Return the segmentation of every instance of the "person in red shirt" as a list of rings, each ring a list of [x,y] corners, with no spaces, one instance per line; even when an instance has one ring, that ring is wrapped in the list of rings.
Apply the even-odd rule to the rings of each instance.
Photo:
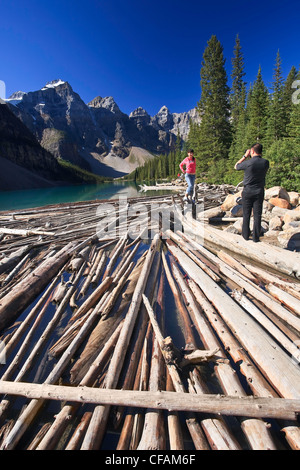
[[[185,178],[188,185],[185,196],[184,200],[190,202],[192,201],[194,190],[196,171],[196,160],[194,156],[194,152],[191,148],[188,152],[188,156],[179,164],[181,171],[185,174]]]

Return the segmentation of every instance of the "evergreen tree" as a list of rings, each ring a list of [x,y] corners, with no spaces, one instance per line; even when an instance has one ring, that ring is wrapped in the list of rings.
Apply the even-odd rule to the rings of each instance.
[[[270,103],[268,125],[266,142],[269,147],[273,142],[281,139],[285,135],[286,129],[286,110],[284,106],[284,96],[283,92],[284,88],[284,80],[282,76],[281,61],[279,50],[277,53],[274,72],[273,79],[272,88],[271,86],[272,93]]]
[[[200,125],[197,123],[190,120],[189,128],[189,132],[187,142],[187,147],[193,149],[195,153],[196,159],[199,155],[200,150],[199,143],[199,139]],[[184,154],[188,153],[187,152],[187,148],[184,149]],[[199,169],[198,168],[199,164],[197,167],[197,171]]]
[[[300,144],[300,103],[296,104],[292,104],[290,119],[290,122],[287,127],[288,135],[288,137],[289,141],[293,141],[297,143],[298,144]]]
[[[279,186],[283,186],[288,191],[295,191],[300,192],[300,142],[290,138],[286,138],[278,141],[275,141],[265,154],[270,163],[270,168],[267,174],[266,183],[266,187]]]
[[[223,54],[223,47],[214,34],[209,41],[207,46],[204,52],[201,71],[201,97],[198,104],[198,108],[201,118],[201,122],[199,127],[198,138],[197,155],[199,158],[198,165],[200,171],[209,171],[212,175],[216,176],[216,162],[222,160],[226,160],[231,142],[231,128],[229,120],[229,88],[227,84],[227,77],[225,67],[225,60]],[[217,167],[222,168],[222,165]]]
[[[246,131],[246,147],[252,146],[254,143],[258,142],[265,144],[267,129],[267,125],[269,110],[269,95],[268,90],[263,81],[260,65],[257,76],[252,88],[249,91],[248,96],[247,109],[248,121]]]
[[[292,87],[294,82],[297,78],[297,71],[294,65],[292,67],[288,75],[283,87],[283,106],[285,110],[284,117],[285,115],[285,136],[289,135],[288,134],[288,130],[287,127],[290,121],[292,109],[293,109],[293,105],[292,96],[295,90]]]
[[[179,170],[180,172],[179,165],[183,159],[182,156],[182,148],[181,150],[182,144],[182,139],[178,128],[177,134],[175,146],[175,172],[176,170],[178,175]]]
[[[226,173],[224,177],[225,182],[236,184],[240,181],[240,177],[234,169],[234,165],[239,158],[240,154],[245,151],[246,144],[245,139],[246,124],[247,122],[245,104],[246,106],[246,83],[243,78],[245,76],[244,67],[244,62],[239,37],[237,35],[234,51],[234,56],[232,59],[232,74],[231,72],[232,83],[230,99],[231,107],[231,119],[233,136],[230,148],[228,161],[226,167]]]
[[[234,56],[232,59],[232,72],[231,76],[232,80],[231,95],[230,94],[231,117],[231,122],[234,129],[236,128],[241,112],[243,112],[245,107],[246,93],[246,84],[243,78],[245,76],[244,67],[244,63],[239,36],[237,34],[234,50]]]

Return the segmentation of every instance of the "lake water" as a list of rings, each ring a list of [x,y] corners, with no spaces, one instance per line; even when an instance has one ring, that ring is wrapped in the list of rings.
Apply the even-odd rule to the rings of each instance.
[[[139,193],[139,186],[132,182],[114,182],[112,183],[105,183],[93,185],[82,185],[45,188],[29,190],[7,191],[0,192],[0,211],[9,210],[16,210],[46,206],[44,205],[63,203],[85,201],[97,199],[115,199],[122,195],[128,197],[144,196],[165,194],[169,191],[150,191]]]

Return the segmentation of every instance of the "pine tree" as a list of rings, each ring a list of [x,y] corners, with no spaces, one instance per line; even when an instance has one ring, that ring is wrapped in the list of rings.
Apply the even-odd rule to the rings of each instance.
[[[295,89],[292,88],[294,82],[297,78],[297,71],[294,65],[292,67],[288,75],[283,87],[283,104],[285,111],[285,137],[286,135],[287,137],[288,133],[287,127],[290,121],[292,109],[293,109],[293,105],[292,96],[295,90]]]
[[[284,80],[282,76],[281,61],[279,50],[277,53],[274,72],[272,86],[271,88],[272,92],[270,103],[268,125],[266,142],[269,147],[273,142],[281,139],[285,135],[286,129],[286,110],[284,106],[284,96],[283,92],[284,88]]]
[[[187,147],[193,149],[195,153],[196,157],[199,156],[199,150],[200,152],[199,143],[199,139],[200,125],[194,121],[190,120],[189,127],[189,132],[187,142]],[[183,149],[185,154],[187,149]]]
[[[246,84],[243,78],[245,76],[244,67],[244,61],[239,37],[237,34],[234,50],[234,56],[232,59],[232,75],[231,73],[232,82],[231,93],[230,97],[231,115],[231,122],[234,129],[236,128],[240,115],[243,111],[245,107],[246,93]]]
[[[226,173],[224,177],[224,181],[229,183],[236,184],[240,181],[240,176],[234,169],[234,165],[246,148],[245,135],[247,119],[245,106],[246,104],[246,82],[242,79],[245,75],[244,68],[244,63],[239,36],[237,36],[234,51],[234,56],[232,59],[232,74],[231,72],[232,83],[230,99],[231,108],[231,112],[232,134],[233,132],[232,142],[230,148],[228,161],[226,167]]]
[[[247,110],[248,120],[246,132],[246,139],[247,147],[252,146],[254,143],[259,142],[265,144],[267,129],[267,123],[269,112],[269,95],[268,90],[263,81],[260,65],[257,76],[252,88],[249,91],[248,95]]]
[[[229,88],[227,84],[227,77],[225,67],[225,60],[223,56],[223,47],[214,34],[209,41],[207,46],[204,52],[201,71],[201,96],[198,107],[199,112],[202,119],[199,127],[199,132],[197,154],[199,158],[198,166],[200,171],[207,171],[216,177],[216,163],[221,160],[226,160],[231,142],[231,128],[229,120]],[[218,165],[219,169],[223,165]]]
[[[288,137],[289,140],[292,141],[297,142],[295,143],[300,144],[300,103],[296,104],[292,104],[292,108],[290,118],[290,122],[287,127]]]
[[[182,144],[182,139],[178,128],[177,134],[175,146],[175,171],[179,170],[179,165],[181,162],[183,158],[182,157],[182,148],[181,150]]]

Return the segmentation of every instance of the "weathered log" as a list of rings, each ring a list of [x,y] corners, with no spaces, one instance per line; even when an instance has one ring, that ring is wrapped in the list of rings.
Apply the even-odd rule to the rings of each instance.
[[[176,212],[186,231],[192,235],[193,239],[207,246],[214,245],[219,248],[225,248],[232,252],[256,261],[261,265],[267,266],[281,273],[300,279],[300,254],[288,251],[262,242],[256,243],[244,240],[241,236],[227,232],[226,233],[207,224],[204,224],[190,217],[183,216],[179,208],[175,206]]]
[[[108,388],[116,387],[124,360],[126,351],[128,346],[135,322],[142,300],[142,295],[145,288],[150,269],[159,240],[159,236],[156,235],[148,251],[142,270],[140,278],[138,280],[125,321],[106,376],[105,385]],[[101,442],[104,434],[105,427],[108,417],[109,411],[109,407],[96,407],[93,414],[88,431],[83,442],[82,447],[83,450],[99,448]]]
[[[255,318],[275,339],[282,345],[284,349],[290,353],[294,360],[300,362],[300,351],[296,344],[287,338],[287,336],[281,332],[282,331],[258,309],[242,292],[238,291],[232,291],[231,296]]]
[[[17,265],[9,274],[2,283],[3,286],[9,283],[13,278],[20,270],[26,263],[30,258],[30,253],[28,253],[25,257],[21,259],[21,260]]]
[[[47,384],[52,384],[57,381],[67,366],[74,353],[79,347],[90,332],[99,314],[96,308],[88,318],[78,333],[53,369],[48,376],[45,382]],[[43,404],[43,400],[32,400],[22,414],[21,414],[16,422],[14,427],[3,444],[3,449],[11,449],[15,447],[24,433],[36,416]],[[106,282],[111,278],[107,278],[102,282]]]
[[[229,265],[234,269],[242,274],[255,283],[258,283],[256,278],[239,262],[231,256],[223,251],[224,250],[220,250],[217,254],[219,258]]]
[[[190,325],[191,321],[184,305],[180,298],[180,294],[172,276],[171,272],[168,266],[164,253],[162,253],[162,257],[164,269],[171,289],[180,315],[183,322],[183,326],[184,334],[186,342],[185,349],[189,349],[192,350],[196,348],[195,344],[196,344],[193,332]]]
[[[151,332],[147,333],[147,325],[149,325],[148,316],[143,303],[141,306],[137,324],[135,330],[131,339],[132,345],[131,349],[128,353],[128,365],[125,377],[119,385],[124,389],[132,389],[136,372],[138,368],[140,355],[142,351],[145,337],[148,338]],[[161,263],[161,253],[156,251],[154,258],[145,289],[145,292],[149,299],[153,302],[155,301],[157,294],[157,285],[156,281]],[[124,409],[120,408],[114,412],[114,426],[117,427],[123,415]]]
[[[73,416],[76,410],[73,406],[69,405],[70,406],[64,406],[60,412],[56,415],[54,423],[52,425],[36,447],[36,450],[53,450],[56,446],[69,423]]]
[[[66,447],[65,450],[77,450],[79,449],[83,439],[83,437],[89,424],[92,414],[92,412],[85,412],[80,422],[75,430],[73,435]]]
[[[54,236],[55,234],[55,232],[51,232],[36,230],[30,230],[14,229],[10,229],[3,227],[0,228],[0,233],[2,233],[12,235],[19,235],[27,237],[33,235],[41,235]]]
[[[300,279],[300,255],[265,243],[264,242],[256,243],[244,240],[241,236],[227,232],[226,233],[205,224],[204,231],[204,246],[211,242],[217,246],[226,248],[230,251],[236,253],[253,260],[259,263],[259,264],[267,266],[280,272]]]
[[[170,445],[170,450],[184,450],[184,443],[182,430],[179,416],[177,412],[168,410],[167,420],[168,424],[168,433]],[[167,369],[167,380],[166,391],[174,392],[175,390],[173,386],[172,381],[169,374]]]
[[[195,298],[208,319],[209,323],[213,329],[220,338],[223,344],[225,349],[231,357],[233,361],[239,365],[240,372],[244,375],[248,384],[254,395],[265,397],[274,397],[278,396],[274,390],[255,366],[236,338],[231,332],[226,324],[211,303],[204,294],[199,287],[193,280],[189,279],[188,284]],[[205,328],[205,323],[202,321],[199,323],[198,314],[195,318],[196,324],[199,324],[199,330],[203,331],[202,339],[205,345],[209,348],[210,341],[214,341],[212,334],[209,335],[209,329]],[[224,368],[223,364],[219,363],[217,368]],[[197,312],[197,308],[193,311]]]
[[[196,280],[197,284],[204,290],[207,297],[214,305],[226,322],[235,333],[241,343],[268,378],[281,395],[287,398],[297,398],[300,394],[300,371],[292,362],[287,354],[283,351],[276,347],[272,340],[266,336],[262,329],[244,311],[241,307],[222,290],[222,288],[212,281],[207,274],[196,265],[177,247],[169,245],[169,249],[173,255],[177,258],[182,267],[191,278]]]
[[[41,297],[36,304],[31,310],[15,332],[6,344],[5,347],[6,358],[8,359],[12,351],[16,345],[28,328],[47,298],[49,298],[52,291],[61,275],[61,272],[59,272]]]
[[[167,409],[181,411],[191,411],[205,413],[221,414],[227,416],[242,416],[266,418],[289,419],[296,421],[300,410],[300,399],[266,398],[228,396],[212,394],[203,395],[175,392],[126,391],[114,389],[83,387],[75,387],[46,384],[15,383],[0,380],[0,393],[10,395],[21,396],[32,399],[52,400],[111,405],[133,406],[143,408]]]
[[[269,293],[294,312],[299,316],[300,316],[300,302],[296,298],[289,294],[289,293],[285,292],[278,287],[271,284],[268,284],[266,287]]]
[[[48,431],[51,426],[51,423],[48,423],[44,424],[27,448],[27,450],[36,450],[37,447],[45,435]]]
[[[212,419],[201,420],[201,426],[206,432],[207,438],[213,448],[218,450],[233,449],[238,450],[239,446],[232,435],[227,425],[220,418],[216,418],[211,420]],[[212,360],[216,362],[220,359],[223,360],[222,356],[217,357],[216,355],[220,350],[220,346],[215,342],[210,341],[210,345],[212,349],[204,351],[196,350],[188,354],[185,354],[182,359],[178,361],[180,369],[181,368],[194,363],[199,363],[203,361]],[[173,261],[171,264],[174,277],[181,288],[182,288],[182,280],[178,269]],[[185,303],[189,306],[188,309],[192,313],[191,317],[194,318],[195,316],[194,310],[196,306],[193,301],[191,294]],[[197,393],[203,394],[208,392],[204,388],[198,387]],[[227,435],[227,439],[224,439],[224,435]],[[166,343],[166,339],[164,339],[164,344]],[[191,320],[186,322],[189,324]],[[200,337],[204,335],[200,333]],[[186,290],[184,294],[187,294]]]
[[[218,276],[204,263],[188,249],[187,243],[180,237],[171,231],[167,231],[167,235],[178,244],[183,252],[185,253],[198,265],[216,282],[219,282],[220,280],[219,276]]]
[[[196,418],[193,414],[189,413],[186,419],[186,423],[190,433],[192,439],[196,449],[199,450],[205,450],[210,449],[208,445],[201,428]],[[161,350],[163,353],[164,345],[164,339],[163,337],[149,301],[145,295],[143,295],[143,301],[146,307],[151,323],[153,329],[157,340]],[[185,387],[178,372],[177,366],[172,362],[166,361],[166,366],[173,384],[173,386],[176,392],[186,393]]]
[[[31,245],[27,245],[12,253],[8,256],[3,258],[0,262],[0,274],[10,269],[18,263],[28,252],[31,248]]]
[[[78,295],[78,297],[84,297],[91,283],[93,277],[101,258],[101,250],[97,251],[99,252],[94,253],[93,258],[91,262],[91,265],[86,278],[82,286]]]
[[[122,429],[116,450],[136,450],[139,442],[142,431],[142,415],[141,410],[130,407],[127,412]],[[148,326],[147,332],[144,338],[143,348],[139,360],[136,376],[134,381],[133,390],[145,391],[147,387],[149,373],[148,358],[148,342],[150,331],[150,327]]]
[[[295,283],[286,279],[282,279],[282,278],[274,274],[245,262],[244,264],[247,269],[253,274],[259,278],[260,280],[266,284],[270,284],[271,283],[275,285],[288,292],[300,300],[300,283]]]
[[[98,352],[103,343],[110,334],[111,331],[118,322],[124,315],[124,311],[128,307],[134,292],[136,285],[141,274],[142,264],[145,258],[142,256],[128,278],[128,286],[122,296],[122,300],[119,307],[116,307],[117,310],[111,315],[104,319],[101,318],[91,334],[84,349],[81,354],[79,359],[75,363],[70,372],[71,379],[71,383],[74,384],[78,383],[81,379],[83,375],[88,368],[90,363]]]
[[[147,386],[149,374],[149,367],[148,360],[149,354],[148,347],[150,339],[151,327],[145,307],[142,304],[141,308],[139,324],[137,330],[137,337],[134,341],[134,348],[129,360],[129,368],[122,386],[123,389],[143,390],[147,390]],[[124,423],[118,444],[117,450],[134,449],[138,447],[142,433],[144,416],[137,410],[131,409],[127,411]],[[160,253],[157,253],[156,258],[153,263],[152,270],[149,276],[145,292],[148,297],[154,301],[154,291],[156,286],[154,280],[157,276],[160,265]],[[164,280],[163,274],[161,272],[157,302],[161,305],[163,300],[162,300]],[[119,421],[124,408],[120,408],[116,414]],[[133,376],[132,371],[136,371],[134,383],[132,385]],[[143,346],[142,352],[140,346]],[[137,361],[138,363],[136,368]]]
[[[272,296],[264,291],[241,274],[236,272],[232,268],[199,244],[183,234],[183,238],[188,239],[191,245],[196,247],[218,265],[221,272],[237,285],[245,289],[250,294],[264,305],[270,308],[270,310],[280,318],[293,327],[296,331],[300,332],[300,319],[273,299]]]
[[[11,289],[11,291],[4,297],[0,301],[0,331],[12,323],[48,284],[70,257],[70,250],[75,247],[73,243],[66,246],[56,255],[47,259],[23,280]]]
[[[49,429],[38,446],[37,450],[51,450],[57,445],[69,421],[75,414],[78,408],[77,404],[73,405],[65,405],[56,417],[54,422]],[[79,385],[82,386],[92,386],[98,375],[101,375],[101,370],[111,353],[117,341],[122,326],[122,322],[112,335],[98,355],[87,373]],[[74,443],[70,445],[74,445]]]
[[[150,408],[146,411],[144,426],[142,436],[138,446],[137,450],[165,450],[166,440],[163,416],[161,412]],[[153,344],[151,366],[149,378],[149,391],[156,392],[164,389],[164,364],[157,340],[154,339]]]

